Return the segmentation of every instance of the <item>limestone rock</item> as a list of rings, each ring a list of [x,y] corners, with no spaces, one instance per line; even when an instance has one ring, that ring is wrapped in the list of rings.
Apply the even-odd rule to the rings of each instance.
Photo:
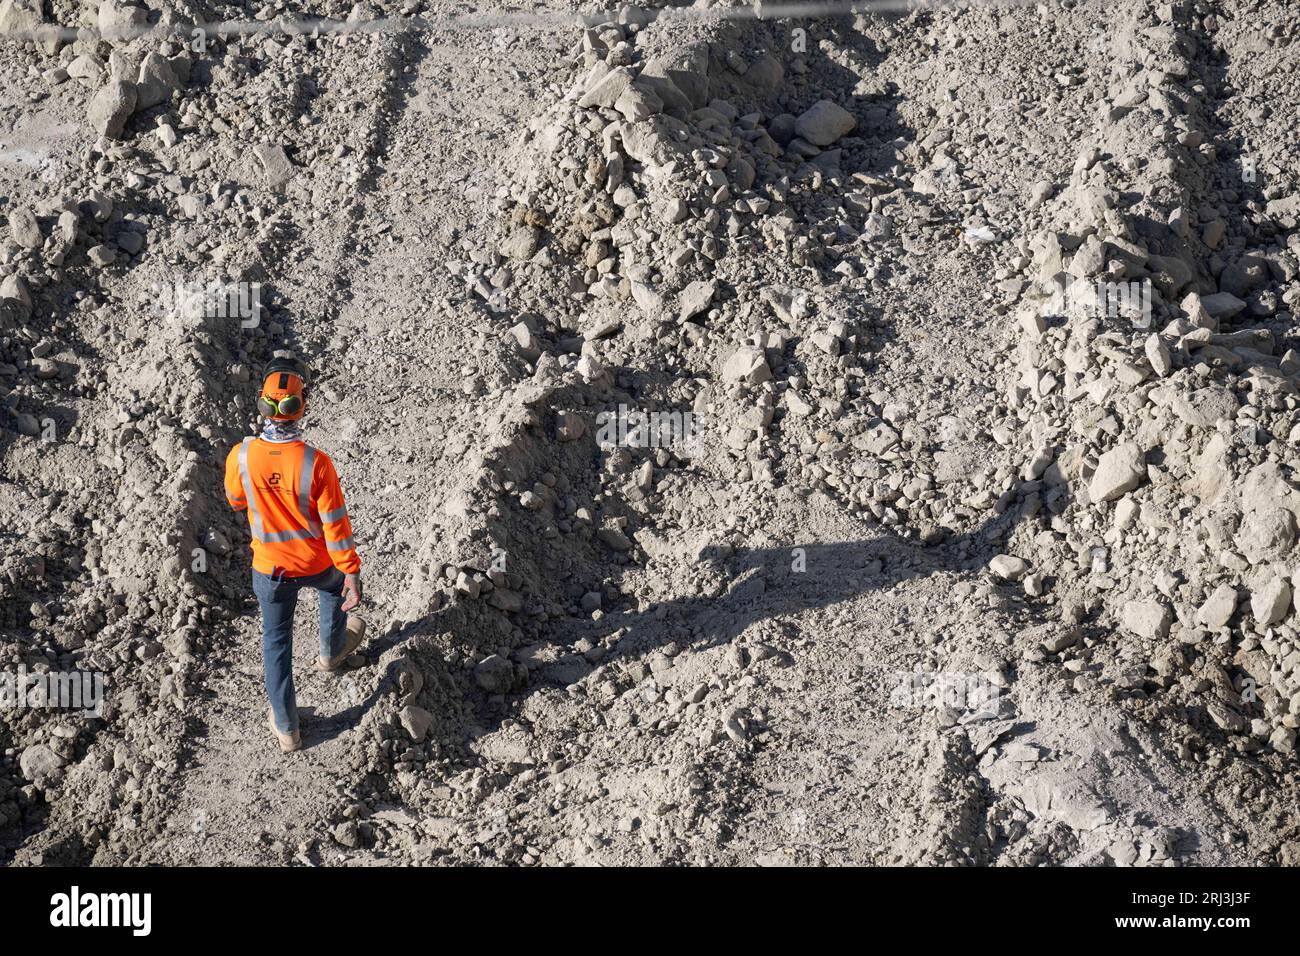
[[[433,722],[433,716],[429,711],[412,704],[403,707],[399,714],[399,718],[403,727],[414,742],[419,743],[423,742]]]
[[[1128,601],[1123,610],[1122,621],[1124,628],[1140,637],[1150,639],[1163,639],[1168,635],[1173,619],[1172,611],[1162,601],[1152,599]]]
[[[799,116],[795,123],[795,132],[802,139],[817,146],[827,147],[854,129],[856,125],[856,121],[852,114],[830,100],[821,100]]]
[[[679,298],[677,318],[679,322],[685,322],[695,317],[707,309],[716,292],[717,286],[716,281],[706,280],[698,280],[691,283],[684,289]]]
[[[1136,443],[1128,442],[1120,445],[1100,456],[1089,486],[1089,495],[1093,502],[1111,501],[1136,488],[1146,476],[1146,470],[1143,452]]]
[[[181,85],[180,79],[170,61],[156,52],[152,52],[145,56],[140,66],[137,79],[137,96],[136,111],[144,110],[166,102]]]
[[[481,688],[491,694],[498,694],[506,692],[513,686],[514,678],[514,668],[510,661],[496,654],[487,657],[476,665],[474,669],[474,676],[476,681]]]
[[[1252,512],[1246,515],[1236,536],[1236,546],[1252,565],[1288,558],[1296,540],[1297,526],[1294,514],[1288,508],[1272,507]]]
[[[1291,601],[1291,586],[1285,578],[1276,575],[1252,591],[1250,600],[1252,614],[1259,625],[1265,626],[1277,623],[1285,617]]]
[[[263,144],[254,145],[252,152],[263,169],[267,185],[271,188],[276,188],[284,184],[296,174],[296,168],[289,159],[283,146],[276,144]]]
[[[1210,629],[1216,630],[1225,626],[1237,608],[1238,598],[1236,589],[1228,584],[1220,584],[1209,596],[1198,610],[1196,618],[1199,623]]]
[[[8,225],[10,234],[14,241],[26,249],[33,250],[41,248],[44,241],[41,230],[36,218],[29,209],[18,209],[11,212],[8,216]]]
[[[989,564],[990,571],[1001,580],[1019,581],[1028,572],[1029,564],[1021,558],[1010,555],[1002,554],[994,557]]]
[[[19,767],[23,777],[34,782],[38,782],[60,770],[64,764],[64,760],[44,744],[35,744],[23,749],[19,759]]]
[[[726,360],[722,372],[722,377],[726,381],[744,382],[748,384],[760,384],[772,378],[771,370],[767,363],[763,350],[753,346],[747,346],[739,349]]]
[[[88,111],[88,118],[91,125],[99,135],[109,138],[120,138],[127,120],[135,109],[137,101],[136,85],[126,81],[114,80],[102,87],[91,100]]]

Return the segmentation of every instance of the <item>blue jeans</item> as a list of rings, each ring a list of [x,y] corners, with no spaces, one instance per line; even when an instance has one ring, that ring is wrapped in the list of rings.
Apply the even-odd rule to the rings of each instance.
[[[253,590],[260,604],[263,626],[263,654],[265,686],[277,727],[284,733],[293,733],[299,728],[293,677],[292,631],[294,614],[300,588],[309,587],[319,591],[320,619],[320,655],[329,658],[336,656],[346,645],[346,614],[341,610],[344,574],[333,567],[319,574],[301,577],[286,577],[279,571],[273,576],[253,570]]]

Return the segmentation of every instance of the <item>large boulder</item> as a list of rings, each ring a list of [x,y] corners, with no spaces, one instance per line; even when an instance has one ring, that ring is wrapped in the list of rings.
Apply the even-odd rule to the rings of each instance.
[[[31,250],[39,249],[43,245],[44,239],[37,219],[29,209],[21,208],[8,213],[8,226],[11,237],[16,243],[24,248]]]
[[[152,51],[142,61],[138,73],[136,110],[144,110],[168,101],[181,86],[181,81],[172,63],[166,58]]]
[[[765,51],[749,66],[744,74],[744,79],[749,83],[761,89],[773,91],[779,88],[784,76],[784,69],[780,61]]]
[[[706,43],[697,43],[652,59],[646,66],[639,78],[662,99],[666,109],[687,111],[708,105],[709,97],[709,62],[708,47]]]
[[[106,39],[117,39],[130,40],[138,30],[146,24],[148,19],[147,11],[141,7],[118,0],[102,0],[97,11],[97,26]]]
[[[1286,508],[1270,507],[1251,512],[1244,517],[1235,539],[1238,549],[1252,565],[1281,560],[1288,557],[1296,542],[1297,526],[1294,514]]]
[[[1211,384],[1195,390],[1185,397],[1179,396],[1172,403],[1172,409],[1186,424],[1205,429],[1214,429],[1220,420],[1235,420],[1239,407],[1239,401],[1232,391],[1220,385]]]
[[[625,67],[619,67],[595,79],[588,87],[578,102],[579,106],[585,108],[612,108],[622,95],[631,85],[633,77],[632,72]]]
[[[63,41],[59,37],[57,27],[53,24],[47,24],[43,0],[3,0],[0,4],[0,34],[11,39],[31,40],[47,53],[52,55],[57,53]]]
[[[0,5],[0,34],[19,34],[23,35],[34,34],[44,21],[42,0],[4,0]]]
[[[1122,622],[1125,629],[1140,637],[1155,640],[1162,640],[1168,635],[1173,619],[1172,611],[1162,602],[1152,599],[1129,601],[1122,611]]]
[[[433,722],[433,715],[426,710],[413,704],[403,707],[399,714],[399,719],[403,727],[414,742],[419,743],[424,740]]]
[[[1284,577],[1272,576],[1252,589],[1250,600],[1252,613],[1258,625],[1265,626],[1277,623],[1285,617],[1291,603],[1292,591],[1290,584]]]
[[[484,690],[492,694],[506,693],[513,686],[515,673],[514,668],[510,661],[498,655],[494,654],[479,662],[474,669],[474,676],[477,684]]]
[[[771,379],[772,375],[763,350],[754,346],[746,346],[735,351],[725,362],[722,371],[722,380],[730,382],[743,382],[749,384],[760,384]]]
[[[108,83],[97,92],[91,100],[88,112],[89,121],[96,132],[101,136],[109,138],[119,138],[122,134],[127,120],[135,109],[137,102],[137,93],[135,84],[120,80],[116,80]]]
[[[820,100],[795,120],[795,131],[798,136],[811,144],[821,147],[829,146],[855,128],[856,120],[850,113],[830,100]]]
[[[64,760],[47,746],[43,744],[35,744],[24,749],[19,759],[19,766],[23,777],[34,782],[38,782],[58,772],[64,766]]]
[[[668,115],[659,114],[641,122],[621,124],[620,136],[625,152],[629,158],[649,168],[660,168],[675,160],[681,159],[688,155],[688,150],[681,145],[689,135],[689,128],[682,122]]]
[[[1269,277],[1267,262],[1260,256],[1249,254],[1243,256],[1223,269],[1219,277],[1219,287],[1220,291],[1243,299],[1266,282]]]
[[[1201,297],[1201,303],[1208,315],[1217,323],[1233,318],[1246,308],[1246,302],[1229,292],[1220,292]]]
[[[1094,502],[1112,501],[1139,486],[1147,473],[1141,448],[1134,443],[1129,442],[1118,446],[1100,457],[1089,487],[1089,497]]]
[[[1225,626],[1236,611],[1238,600],[1237,590],[1231,585],[1225,583],[1218,586],[1207,598],[1198,610],[1196,616],[1197,622],[1210,629],[1216,630]]]

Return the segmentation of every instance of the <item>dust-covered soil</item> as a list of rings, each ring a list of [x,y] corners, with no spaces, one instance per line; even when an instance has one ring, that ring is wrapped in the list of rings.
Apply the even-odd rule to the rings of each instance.
[[[0,769],[0,859],[11,864],[533,865],[709,864],[1196,865],[1297,863],[1296,729],[1300,722],[1296,304],[1300,291],[1297,23],[1283,0],[846,5],[792,17],[771,6],[470,6],[440,1],[241,5],[193,0],[0,0],[0,694]],[[316,673],[316,602],[300,602],[295,653],[305,749],[283,756],[265,728],[258,610],[249,585],[248,523],[223,500],[225,453],[254,429],[258,370],[286,350],[310,368],[306,438],[336,460],[361,555],[371,637],[340,675]],[[53,707],[39,692],[85,678],[101,707]]]

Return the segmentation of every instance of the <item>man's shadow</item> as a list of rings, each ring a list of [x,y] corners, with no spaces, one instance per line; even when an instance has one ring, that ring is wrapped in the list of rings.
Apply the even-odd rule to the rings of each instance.
[[[730,643],[756,623],[834,605],[904,582],[947,572],[973,572],[985,565],[1026,515],[1015,508],[988,516],[977,528],[927,543],[884,526],[876,537],[824,544],[793,542],[779,546],[734,549],[710,544],[696,555],[699,576],[710,593],[655,602],[638,611],[603,616],[598,622],[584,618],[558,621],[544,638],[515,649],[515,659],[524,661],[530,672],[527,684],[502,697],[493,697],[468,679],[463,688],[467,712],[481,731],[489,733],[514,714],[528,697],[548,687],[566,686],[584,678],[599,665],[642,663],[671,643],[679,651],[699,652]],[[373,660],[414,638],[451,634],[472,654],[480,644],[472,633],[473,617],[464,605],[454,601],[369,643],[365,653]],[[355,728],[366,712],[386,694],[397,692],[400,663],[392,660],[372,692],[346,709],[304,725],[304,746],[313,748]],[[607,648],[593,658],[591,647]]]
[[[789,544],[771,547],[734,549],[710,545],[698,554],[699,575],[707,593],[655,602],[635,613],[607,615],[598,622],[576,621],[557,627],[559,657],[530,676],[530,683],[521,698],[545,686],[575,682],[599,664],[642,662],[671,643],[679,650],[699,652],[732,642],[755,624],[846,602],[872,591],[883,590],[905,581],[947,572],[970,572],[984,566],[1021,519],[1020,512],[1010,511],[987,518],[978,528],[929,544],[888,530],[876,537],[825,544]],[[571,648],[584,636],[594,645],[613,632],[622,633],[597,661]]]

